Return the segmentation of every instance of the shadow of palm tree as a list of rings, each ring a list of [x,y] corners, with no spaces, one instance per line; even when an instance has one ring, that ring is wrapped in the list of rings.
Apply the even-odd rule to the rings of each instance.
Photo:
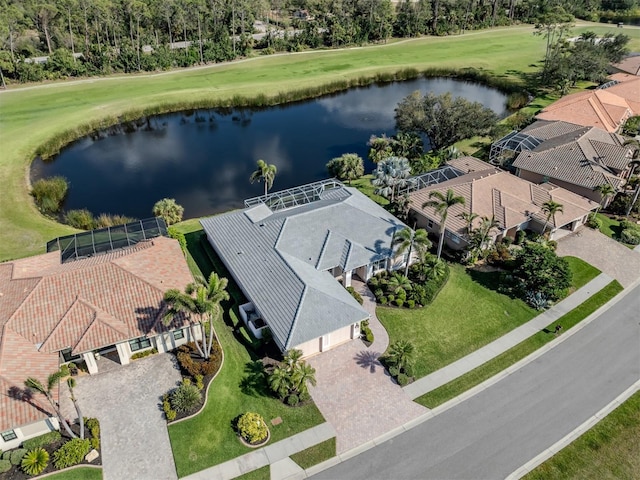
[[[240,383],[240,388],[244,394],[256,397],[261,396],[270,396],[270,390],[267,382],[267,378],[263,363],[260,360],[257,360],[246,363],[244,370],[245,375]]]
[[[356,363],[360,366],[365,369],[369,369],[370,373],[375,373],[377,367],[383,367],[379,360],[381,353],[365,350],[357,353],[355,357]]]

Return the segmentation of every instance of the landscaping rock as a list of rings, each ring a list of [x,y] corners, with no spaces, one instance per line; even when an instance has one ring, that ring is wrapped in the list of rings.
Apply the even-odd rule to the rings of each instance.
[[[99,453],[96,449],[92,449],[85,457],[85,460],[88,462],[92,462],[98,458],[99,457]]]

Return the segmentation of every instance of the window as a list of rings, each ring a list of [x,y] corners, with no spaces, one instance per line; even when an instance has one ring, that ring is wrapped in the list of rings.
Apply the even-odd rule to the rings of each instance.
[[[382,270],[386,269],[387,261],[386,257],[377,261],[373,262],[372,267],[372,269],[374,273],[380,270]]]
[[[173,332],[174,340],[176,340],[183,339],[185,335],[184,334],[184,330],[182,329],[178,330],[176,330]]]
[[[136,339],[129,341],[129,344],[132,352],[134,352],[142,349],[149,348],[151,345],[151,341],[149,338],[141,337]]]
[[[433,229],[433,227],[434,225],[432,220],[428,220],[427,223],[427,225],[429,229]]]
[[[8,441],[16,439],[17,437],[14,430],[9,430],[1,433],[2,438],[4,441]]]

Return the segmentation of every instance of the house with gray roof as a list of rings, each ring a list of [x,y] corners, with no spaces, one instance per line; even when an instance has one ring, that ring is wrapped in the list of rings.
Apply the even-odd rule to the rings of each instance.
[[[380,270],[402,268],[407,257],[396,258],[392,245],[395,233],[407,226],[357,190],[334,180],[328,180],[245,201],[246,208],[203,219],[201,223],[209,241],[249,301],[241,309],[241,315],[252,331],[259,336],[262,328],[269,328],[275,342],[283,352],[293,348],[301,349],[306,356],[321,352],[359,336],[360,322],[369,318],[368,314],[346,289],[355,276],[364,282]]]
[[[600,203],[602,198],[595,188],[604,184],[609,184],[617,191],[623,187],[630,174],[630,163],[633,151],[630,147],[624,145],[624,138],[614,133],[610,133],[595,127],[585,127],[565,122],[536,121],[518,133],[537,140],[531,143],[531,148],[523,148],[517,151],[512,165],[520,177],[534,183],[551,183]]]

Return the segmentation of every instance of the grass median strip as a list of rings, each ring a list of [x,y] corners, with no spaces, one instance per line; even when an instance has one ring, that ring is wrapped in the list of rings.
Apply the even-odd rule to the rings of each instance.
[[[291,455],[290,458],[302,468],[306,469],[336,456],[336,438],[334,437],[297,453]]]
[[[442,386],[416,399],[416,402],[428,408],[434,408],[454,398],[495,375],[524,358],[555,338],[553,327],[557,324],[562,325],[565,332],[586,318],[592,313],[605,304],[624,289],[617,281],[613,281],[587,300],[546,328],[507,351],[473,370]]]
[[[607,416],[591,429],[557,454],[525,476],[523,480],[578,479],[584,480],[617,479],[630,479],[637,478],[640,471],[640,416],[640,392],[636,392],[629,399]]]

